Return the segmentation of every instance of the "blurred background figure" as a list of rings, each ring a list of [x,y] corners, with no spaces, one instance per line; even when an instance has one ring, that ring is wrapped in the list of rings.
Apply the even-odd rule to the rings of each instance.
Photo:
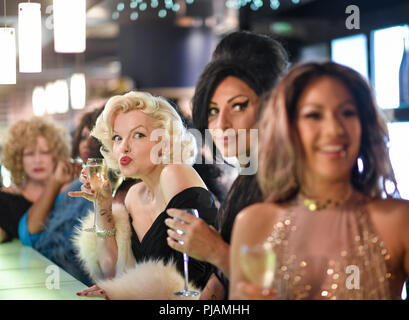
[[[374,102],[371,90],[361,75],[349,68],[330,62],[321,64],[313,63],[296,66],[278,84],[264,110],[260,121],[259,168],[257,175],[265,202],[245,208],[238,216],[233,229],[230,266],[231,277],[230,299],[400,299],[403,284],[409,273],[409,237],[407,231],[409,227],[409,202],[400,199],[388,152],[388,132]],[[264,248],[252,256],[246,254],[255,245]]]
[[[80,171],[82,168],[82,163],[86,163],[87,159],[91,157],[103,157],[99,151],[100,145],[97,140],[89,134],[92,129],[98,116],[102,112],[103,106],[84,114],[76,129],[72,143],[72,161],[65,164],[75,167],[72,175],[61,172],[58,167],[50,178],[50,181],[64,179],[69,185],[65,188],[61,188],[60,184],[50,182],[47,186],[46,191],[22,218],[19,225],[19,235],[21,242],[25,245],[31,246],[79,280],[86,284],[90,284],[90,281],[76,257],[76,253],[72,244],[69,240],[79,223],[79,219],[86,215],[88,211],[93,209],[92,204],[84,199],[73,199],[66,194],[72,190],[78,190],[81,184],[78,179]],[[32,231],[27,220],[30,216],[35,218],[37,223],[40,227]]]
[[[70,153],[69,136],[65,129],[53,122],[39,117],[34,117],[28,120],[21,120],[17,122],[9,128],[2,152],[2,164],[10,171],[12,184],[8,188],[3,187],[0,194],[1,198],[2,211],[0,215],[0,227],[3,231],[3,240],[10,240],[17,237],[18,222],[26,210],[42,196],[59,162],[63,163],[68,162]],[[60,187],[63,188],[66,181],[60,181]]]

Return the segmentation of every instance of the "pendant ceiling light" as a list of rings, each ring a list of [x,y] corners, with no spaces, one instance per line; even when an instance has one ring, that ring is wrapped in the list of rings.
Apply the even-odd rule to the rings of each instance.
[[[85,107],[86,99],[86,82],[85,75],[82,73],[76,73],[71,76],[70,83],[70,93],[71,105],[72,109],[77,110],[83,109]]]
[[[0,84],[16,84],[16,49],[15,28],[8,28],[6,20],[6,0],[4,0],[4,11],[5,27],[0,29]]]
[[[19,55],[19,71],[23,73],[34,73],[42,71],[42,47],[41,24],[41,7],[40,3],[34,3],[29,2],[25,3],[19,3],[18,8],[18,33]]]
[[[16,84],[16,49],[15,28],[10,28],[5,27],[0,29],[0,80],[0,84]]]
[[[32,100],[33,112],[35,116],[42,116],[44,115],[46,111],[45,90],[42,86],[38,86],[36,87],[35,87],[32,93]]]
[[[55,52],[62,53],[80,53],[85,51],[86,47],[86,0],[53,0],[54,30],[54,46]]]

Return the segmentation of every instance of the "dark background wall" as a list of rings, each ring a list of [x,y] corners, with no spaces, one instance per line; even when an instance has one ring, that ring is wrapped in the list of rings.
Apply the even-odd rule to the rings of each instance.
[[[134,25],[122,25],[120,29],[119,50],[119,57],[122,64],[122,74],[131,77],[135,82],[137,88],[183,87],[191,87],[195,85],[198,77],[205,65],[209,62],[211,54],[218,41],[218,39],[209,28],[204,27],[200,28],[185,28],[167,24],[155,23],[154,24]]]

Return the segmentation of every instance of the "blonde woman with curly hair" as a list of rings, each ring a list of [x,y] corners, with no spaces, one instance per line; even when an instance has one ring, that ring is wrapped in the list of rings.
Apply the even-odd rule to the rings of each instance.
[[[7,238],[10,239],[17,236],[17,224],[23,213],[30,207],[27,216],[27,226],[30,234],[36,234],[41,230],[46,216],[37,210],[42,204],[41,197],[54,196],[50,194],[50,186],[57,185],[59,190],[74,177],[75,172],[68,161],[70,154],[70,137],[66,130],[55,123],[39,117],[34,117],[28,120],[20,120],[10,127],[4,143],[2,155],[2,163],[11,173],[12,186],[2,189],[2,198],[9,199],[13,197],[18,200],[11,200],[15,205],[18,212],[8,210],[10,221],[4,223],[7,227]]]
[[[195,137],[186,130],[180,117],[173,107],[165,99],[142,92],[130,92],[121,96],[115,96],[109,99],[102,114],[98,119],[92,133],[103,145],[102,152],[109,168],[117,170],[122,176],[142,180],[129,190],[125,199],[125,206],[117,204],[112,205],[111,190],[107,181],[99,191],[91,190],[88,178],[84,170],[81,178],[84,183],[79,192],[70,192],[71,196],[84,197],[92,201],[96,193],[97,209],[97,229],[102,231],[97,233],[93,232],[79,231],[74,240],[79,252],[79,257],[97,285],[77,294],[89,296],[102,295],[114,299],[173,299],[173,292],[183,289],[183,255],[167,245],[167,228],[164,221],[168,216],[166,211],[170,208],[196,208],[203,219],[209,224],[214,224],[217,210],[213,198],[198,174],[192,167],[197,152]],[[211,265],[190,258],[189,263],[189,278],[191,285],[197,289],[203,288],[210,275]],[[92,214],[82,222],[82,230],[92,226],[94,218]]]

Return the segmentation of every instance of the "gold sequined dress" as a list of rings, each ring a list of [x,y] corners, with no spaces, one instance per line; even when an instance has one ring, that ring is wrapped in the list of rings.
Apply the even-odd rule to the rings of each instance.
[[[388,265],[390,256],[382,240],[375,232],[368,213],[365,209],[365,204],[368,199],[355,191],[348,200],[335,208],[325,208],[321,210],[311,211],[301,204],[299,198],[291,202],[290,209],[280,216],[268,241],[272,243],[277,257],[274,285],[279,299],[400,299],[397,290],[391,290],[393,275]]]

